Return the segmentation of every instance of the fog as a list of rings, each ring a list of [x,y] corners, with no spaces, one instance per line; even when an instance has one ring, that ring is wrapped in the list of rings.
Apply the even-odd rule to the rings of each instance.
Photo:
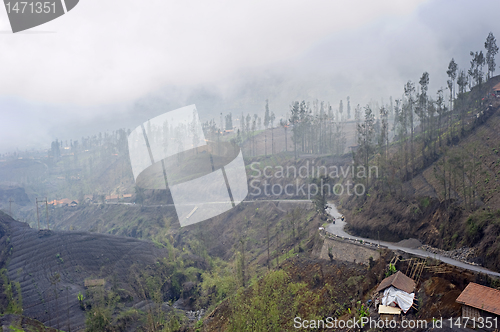
[[[469,69],[470,51],[484,50],[484,42],[490,30],[499,37],[498,20],[500,3],[496,1],[352,1],[346,4],[330,1],[279,1],[275,2],[253,1],[242,2],[226,1],[100,1],[82,0],[71,12],[55,20],[24,32],[12,34],[5,11],[0,10],[0,110],[2,117],[0,124],[0,152],[50,146],[52,139],[76,139],[102,131],[135,127],[146,120],[164,112],[193,103],[197,105],[202,120],[217,118],[220,113],[263,113],[266,98],[278,118],[285,115],[292,100],[327,100],[335,107],[349,95],[352,105],[401,97],[406,80],[417,81],[424,70],[430,73],[430,93],[434,94],[441,87],[446,87],[446,69],[453,56],[461,69]]]

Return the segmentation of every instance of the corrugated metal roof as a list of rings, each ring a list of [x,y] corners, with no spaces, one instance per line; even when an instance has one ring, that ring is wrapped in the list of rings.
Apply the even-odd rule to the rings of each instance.
[[[457,299],[456,302],[466,305],[489,312],[500,316],[500,290],[495,289],[474,283],[469,283],[468,285],[460,295]]]
[[[500,83],[499,83],[497,84],[493,87],[493,90],[496,91],[500,90]]]
[[[379,292],[391,286],[393,286],[398,289],[402,290],[408,293],[412,293],[416,287],[414,280],[408,277],[399,271],[396,272],[396,273],[384,279],[377,288],[376,291]]]

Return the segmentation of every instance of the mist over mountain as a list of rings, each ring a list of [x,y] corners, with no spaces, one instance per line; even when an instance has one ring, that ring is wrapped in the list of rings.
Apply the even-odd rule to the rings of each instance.
[[[195,103],[203,121],[213,119],[219,123],[220,114],[263,113],[266,98],[278,118],[286,115],[293,100],[325,100],[336,106],[349,95],[352,105],[386,101],[401,96],[406,80],[417,81],[421,72],[428,71],[430,75],[429,91],[432,95],[441,87],[446,88],[446,67],[453,56],[461,69],[468,69],[470,60],[469,51],[484,50],[484,39],[490,31],[494,32],[500,3],[489,1],[472,3],[464,1],[417,1],[404,3],[385,1],[376,5],[361,3],[345,6],[314,3],[308,5],[286,4],[264,8],[243,5],[231,7],[211,18],[203,16],[204,6],[192,8],[190,14],[199,20],[182,35],[171,25],[144,33],[140,43],[136,36],[149,27],[120,25],[132,14],[122,5],[110,30],[100,16],[95,20],[103,29],[91,26],[67,32],[69,18],[78,26],[93,7],[88,4],[60,22],[56,20],[39,29],[42,34],[26,34],[17,39],[5,34],[1,37],[7,48],[0,58],[5,65],[0,68],[1,76],[10,78],[0,95],[1,123],[0,152],[48,147],[53,139],[76,139],[103,131],[135,127],[148,119],[176,108]],[[157,14],[147,14],[140,8],[134,7],[141,16],[137,23],[158,20]],[[35,54],[46,57],[44,66],[35,66]],[[188,9],[181,6],[175,8],[180,13],[187,13]],[[6,17],[0,17],[0,25],[4,26]],[[220,4],[214,4],[212,9],[216,11]],[[54,29],[56,33],[42,33]],[[92,34],[96,40],[88,40]]]

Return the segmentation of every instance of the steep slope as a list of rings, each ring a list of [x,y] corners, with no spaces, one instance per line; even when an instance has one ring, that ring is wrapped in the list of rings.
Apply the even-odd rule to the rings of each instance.
[[[431,155],[431,147],[438,147],[435,159],[430,163],[423,162],[417,135],[415,152],[416,165],[425,165],[417,169],[410,180],[399,183],[393,179],[373,181],[368,195],[364,197],[347,197],[342,201],[341,211],[346,215],[351,231],[362,236],[394,241],[412,237],[420,239],[423,243],[446,250],[450,250],[461,247],[475,247],[477,252],[476,262],[495,270],[500,270],[500,243],[498,239],[500,235],[500,174],[500,135],[498,131],[500,124],[500,100],[492,98],[482,100],[481,98],[492,85],[500,80],[500,77],[496,77],[479,91],[474,91],[468,97],[464,130],[457,114],[456,121],[453,125],[455,136],[450,140],[450,128],[444,128],[441,138],[435,136],[435,142],[428,143],[427,158]],[[394,155],[398,143],[390,147],[394,157],[388,162],[400,166],[400,158]],[[397,183],[392,186],[386,184]]]
[[[19,284],[22,291],[22,301],[23,315],[36,319],[49,326],[66,329],[78,330],[85,327],[85,314],[80,305],[78,298],[79,293],[86,294],[85,280],[94,279],[105,279],[104,289],[115,288],[120,299],[129,301],[126,306],[130,307],[141,300],[134,292],[132,285],[134,280],[130,273],[136,268],[145,269],[148,265],[152,265],[167,254],[166,250],[156,248],[153,243],[129,238],[82,232],[57,232],[31,229],[27,224],[16,221],[0,212],[0,222],[8,227],[10,234],[11,253],[7,267],[9,281],[14,285]]]

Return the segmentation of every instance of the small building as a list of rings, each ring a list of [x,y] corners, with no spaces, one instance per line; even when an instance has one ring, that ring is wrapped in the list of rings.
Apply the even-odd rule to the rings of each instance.
[[[477,322],[478,318],[483,317],[483,318],[492,317],[493,319],[500,318],[500,290],[495,289],[470,282],[456,300],[456,302],[462,304],[462,317],[465,318],[473,319]]]
[[[394,315],[400,315],[400,310],[398,314],[396,310],[388,309],[383,307],[391,307],[400,309],[405,313],[412,307],[415,295],[414,292],[416,285],[414,280],[408,277],[398,270],[396,273],[384,279],[379,285],[376,290],[381,299],[381,304],[378,312],[386,316],[391,316],[391,320],[395,318]],[[380,309],[381,305],[383,309]]]
[[[376,290],[376,292],[380,292],[391,286],[404,291],[411,294],[414,290],[416,285],[414,280],[404,275],[401,271],[397,271],[396,273],[384,279],[379,285]]]
[[[105,200],[108,201],[118,201],[119,197],[119,195],[109,195],[105,197]]]
[[[132,194],[125,194],[121,197],[123,198],[121,199],[128,200],[132,198]]]

